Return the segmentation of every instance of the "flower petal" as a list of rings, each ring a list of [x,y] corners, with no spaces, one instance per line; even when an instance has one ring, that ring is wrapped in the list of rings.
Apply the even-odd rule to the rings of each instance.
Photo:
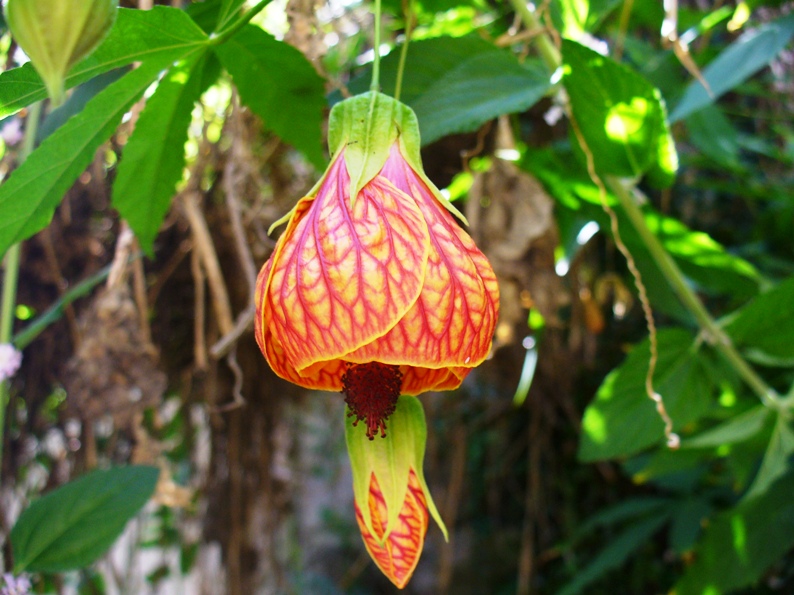
[[[429,520],[425,497],[415,472],[411,470],[409,474],[406,496],[395,527],[391,528],[384,541],[388,516],[384,497],[380,490],[376,477],[372,473],[368,503],[372,517],[373,529],[377,535],[372,535],[367,529],[360,509],[356,503],[356,516],[366,548],[373,560],[384,574],[400,589],[408,583],[418,563],[423,547]]]
[[[402,394],[411,395],[417,395],[427,391],[439,391],[452,390],[459,387],[462,381],[469,372],[471,368],[438,368],[434,369],[409,366],[400,366],[403,373],[402,386]]]
[[[429,251],[429,236],[427,227],[416,203],[393,186],[375,178],[360,192],[352,209],[348,195],[349,180],[342,153],[332,165],[314,200],[302,199],[272,258],[274,264],[264,290],[263,325],[268,327],[284,351],[285,359],[299,372],[317,362],[340,358],[388,332],[417,300],[422,287]]]
[[[487,357],[498,315],[498,285],[490,264],[471,239],[460,227],[427,186],[401,157],[395,145],[378,179],[391,181],[417,201],[430,231],[431,248],[423,287],[419,299],[394,328],[380,338],[348,355],[346,359],[355,363],[375,361],[391,364],[405,364],[429,368],[454,367],[476,367]]]

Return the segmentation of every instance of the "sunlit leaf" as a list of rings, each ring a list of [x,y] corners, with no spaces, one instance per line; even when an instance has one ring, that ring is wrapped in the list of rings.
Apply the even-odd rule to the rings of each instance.
[[[769,291],[758,296],[744,308],[726,325],[725,329],[737,345],[748,352],[766,356],[772,360],[783,360],[784,363],[794,359],[794,315],[792,315],[792,304],[794,304],[794,278],[790,278]]]
[[[192,110],[202,91],[202,78],[205,56],[192,58],[169,71],[159,83],[155,92],[148,100],[136,123],[134,130],[123,150],[112,192],[112,204],[128,222],[138,238],[144,250],[151,255],[153,242],[170,204],[177,184],[182,178],[185,161],[184,147]]]
[[[794,14],[789,14],[754,30],[746,32],[703,69],[703,75],[712,90],[713,96],[709,94],[700,82],[692,81],[670,116],[670,121],[675,122],[712,103],[723,94],[733,89],[765,66],[786,47],[794,34]]]
[[[500,115],[524,111],[539,101],[551,88],[549,72],[538,62],[529,60],[522,64],[509,52],[475,36],[459,37],[443,37],[413,42],[409,45],[402,91],[400,99],[413,108],[419,121],[422,143],[427,144],[449,134],[474,131],[486,122]],[[393,95],[400,52],[399,46],[383,59],[381,67],[381,84],[385,93]],[[352,92],[365,91],[368,85],[369,73],[364,73],[348,86]]]
[[[230,73],[244,103],[262,118],[265,127],[304,153],[315,166],[323,168],[324,162],[321,140],[321,121],[326,103],[323,80],[299,50],[285,43],[278,41],[259,27],[248,25],[228,41],[214,49],[225,69]]]
[[[638,177],[652,171],[654,180],[664,185],[671,184],[678,166],[677,157],[666,121],[666,111],[660,94],[647,80],[627,67],[572,41],[563,40],[563,58],[566,70],[563,80],[577,124],[593,156],[596,169],[599,173],[627,177]]]
[[[623,364],[609,374],[599,389],[594,400],[587,408],[583,417],[581,442],[578,455],[581,461],[592,461],[631,455],[661,441],[664,435],[662,421],[645,391],[645,380],[649,358],[649,343],[645,341],[633,349]],[[677,429],[699,418],[709,408],[711,401],[711,381],[700,359],[691,334],[683,329],[670,329],[659,332],[659,356],[654,379],[656,389],[662,396]]]
[[[76,65],[71,71],[65,82],[66,88],[70,88],[107,71],[139,61],[156,61],[162,67],[187,55],[207,42],[207,36],[190,18],[183,10],[156,5],[152,10],[119,9],[116,21],[108,36],[96,51]],[[44,84],[30,63],[0,74],[0,118],[16,112],[20,109],[47,96]]]
[[[139,511],[152,495],[160,472],[156,467],[130,466],[92,472],[53,491],[35,501],[22,513],[11,531],[10,539],[14,555],[14,572],[19,573],[24,571],[37,572],[59,572],[79,569],[92,563],[108,549],[121,533],[129,520]]]
[[[65,193],[94,157],[97,148],[111,136],[120,122],[124,114],[156,78],[166,64],[156,61],[148,61],[107,87],[93,98],[81,113],[73,117],[45,140],[11,175],[0,187],[0,255],[4,254],[11,244],[23,240],[47,225]]]

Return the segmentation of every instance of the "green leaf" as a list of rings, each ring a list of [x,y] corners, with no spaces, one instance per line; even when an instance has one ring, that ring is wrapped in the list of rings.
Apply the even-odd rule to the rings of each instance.
[[[405,68],[405,75],[400,99],[414,110],[419,121],[422,144],[426,145],[448,134],[474,131],[486,122],[500,115],[528,110],[551,90],[550,75],[539,61],[528,61],[523,65],[510,53],[478,37],[464,37],[442,37],[413,42],[409,45]],[[381,83],[385,94],[393,95],[401,48],[396,47],[381,63]],[[366,71],[348,86],[353,93],[365,91],[368,85],[369,75]]]
[[[670,546],[680,555],[692,550],[701,534],[703,519],[707,519],[712,511],[712,507],[709,502],[701,498],[687,498],[674,507],[673,519],[670,529]]]
[[[548,8],[554,24],[563,37],[574,39],[580,38],[584,32],[593,32],[608,15],[621,4],[619,0],[561,0],[549,4]]]
[[[686,125],[689,132],[690,141],[701,151],[720,165],[732,169],[740,168],[739,154],[740,146],[737,132],[723,112],[714,106],[710,106],[690,114],[686,119]]]
[[[107,550],[122,532],[126,524],[146,503],[154,491],[159,474],[157,467],[130,466],[92,472],[53,491],[33,502],[20,516],[10,534],[15,564],[13,572],[60,572],[82,568],[92,563]]]
[[[794,545],[794,500],[791,496],[794,491],[794,474],[789,473],[772,485],[766,493],[757,498],[743,501],[736,507],[713,518],[705,530],[703,539],[695,548],[694,561],[674,590],[677,595],[696,595],[726,593],[755,582],[777,560]]]
[[[763,429],[771,412],[768,408],[762,405],[758,406],[734,417],[719,425],[682,442],[681,449],[693,448],[714,448],[726,444],[733,444],[750,439]]]
[[[593,156],[598,173],[629,177],[637,177],[653,171],[653,180],[669,185],[674,178],[678,164],[674,146],[666,120],[666,111],[659,91],[635,71],[572,41],[563,40],[562,51],[566,72],[563,80],[577,124]]]
[[[216,28],[217,31],[221,31],[226,25],[230,23],[239,12],[246,0],[221,0],[221,6]]]
[[[125,113],[155,79],[165,65],[161,62],[150,61],[143,64],[106,88],[89,101],[84,111],[72,118],[44,141],[11,175],[0,187],[0,255],[4,254],[9,246],[30,236],[47,225],[65,193],[94,157],[96,149],[112,135]]]
[[[119,8],[116,21],[108,36],[96,51],[76,65],[71,71],[65,82],[66,89],[72,87],[110,70],[139,61],[156,61],[161,64],[177,61],[208,42],[208,37],[190,18],[184,11],[170,7],[156,6],[150,11]],[[47,96],[44,84],[31,65],[27,64],[0,74],[0,119],[30,104]]]
[[[644,497],[640,498],[631,498],[624,500],[589,517],[577,529],[572,540],[577,541],[581,539],[598,528],[608,526],[639,517],[648,516],[669,504],[670,500],[666,498],[654,497]]]
[[[171,203],[177,183],[182,179],[185,162],[184,146],[194,104],[200,97],[202,90],[202,76],[206,62],[206,54],[201,54],[172,68],[161,80],[154,94],[149,98],[123,151],[112,193],[112,204],[128,222],[138,238],[144,251],[151,255],[154,240]]]
[[[773,483],[789,470],[789,460],[794,451],[794,433],[787,419],[782,415],[778,417],[776,425],[757,475],[744,497],[747,500],[758,497],[765,493]]]
[[[794,14],[790,14],[777,20],[745,33],[704,68],[702,73],[714,96],[710,95],[699,81],[693,80],[671,114],[670,121],[675,122],[702,108],[708,106],[725,93],[736,87],[770,62],[786,47],[794,34]]]
[[[70,118],[83,110],[89,101],[109,85],[122,77],[128,72],[130,68],[119,68],[97,76],[76,87],[64,104],[49,112],[39,127],[37,137],[37,144],[39,144],[48,136],[63,125]]]
[[[585,567],[576,571],[576,577],[559,591],[557,595],[574,595],[583,591],[586,586],[599,579],[609,571],[621,566],[640,546],[651,538],[669,519],[669,511],[634,523],[618,535],[610,540],[608,545]]]
[[[758,296],[746,306],[724,328],[737,345],[748,352],[763,355],[772,360],[776,359],[785,361],[794,359],[794,316],[792,316],[792,304],[794,304],[794,278],[790,278],[778,285],[773,289]],[[763,359],[757,356],[752,359]]]
[[[595,399],[586,409],[582,424],[582,436],[578,455],[581,461],[592,461],[631,455],[661,441],[664,435],[662,422],[653,403],[645,393],[645,380],[649,358],[649,344],[647,340],[634,348],[622,365],[609,374],[599,389]],[[699,418],[710,406],[711,384],[689,332],[681,329],[666,329],[658,333],[658,360],[654,380],[656,389],[662,396],[677,429]]]
[[[301,151],[317,168],[323,168],[325,163],[321,143],[321,129],[323,110],[326,105],[323,80],[300,51],[285,43],[276,40],[260,28],[252,25],[248,25],[226,43],[214,49],[224,67],[231,75],[244,103],[263,119],[264,126]]]

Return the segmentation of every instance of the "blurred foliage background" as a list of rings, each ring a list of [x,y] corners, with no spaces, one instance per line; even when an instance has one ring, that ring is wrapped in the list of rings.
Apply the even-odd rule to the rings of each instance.
[[[401,98],[419,115],[427,174],[466,213],[473,236],[499,276],[503,304],[492,355],[457,391],[423,396],[430,432],[425,474],[451,536],[449,545],[434,528],[408,593],[683,593],[794,593],[794,427],[794,191],[794,15],[791,2],[553,0],[534,5],[486,0],[384,0],[383,91],[394,92],[402,46],[410,29]],[[5,28],[0,43],[5,70],[0,76],[0,221],[1,250],[23,239],[13,343],[25,352],[22,368],[9,384],[0,494],[0,538],[6,570],[13,566],[10,532],[22,510],[39,495],[95,468],[132,463],[160,468],[155,494],[107,554],[90,566],[63,574],[43,565],[31,576],[35,593],[391,593],[394,589],[369,561],[355,524],[339,394],[308,393],[273,376],[255,344],[251,330],[253,277],[275,246],[267,231],[313,185],[328,160],[321,143],[328,107],[348,94],[367,90],[373,53],[373,6],[356,1],[274,0],[244,28],[215,44],[206,32],[222,31],[249,7],[239,0],[207,0],[125,7],[105,45],[73,70],[69,101],[37,119],[39,146],[21,166],[22,140],[42,91]],[[653,352],[658,354],[653,381],[673,424],[671,435],[645,389]],[[651,339],[632,267],[638,271],[658,330]]]

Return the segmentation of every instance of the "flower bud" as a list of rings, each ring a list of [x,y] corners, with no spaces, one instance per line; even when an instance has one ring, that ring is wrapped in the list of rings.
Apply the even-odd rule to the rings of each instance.
[[[68,72],[75,64],[94,50],[106,36],[114,22],[119,0],[8,0],[5,9],[5,16],[12,34],[19,45],[26,53],[44,82],[54,106],[64,101],[64,81]]]

